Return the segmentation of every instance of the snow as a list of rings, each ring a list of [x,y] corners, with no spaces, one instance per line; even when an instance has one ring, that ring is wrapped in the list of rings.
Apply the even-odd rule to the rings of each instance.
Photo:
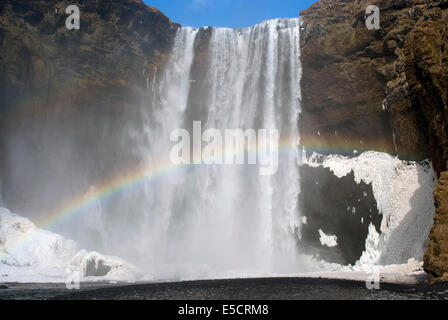
[[[361,281],[368,281],[372,275],[378,275],[380,282],[410,284],[420,283],[427,280],[427,276],[422,267],[422,262],[415,259],[409,259],[406,263],[400,264],[384,265],[386,266],[379,265],[350,266],[342,266],[338,264],[333,264],[322,261],[315,261],[316,264],[319,264],[319,269],[315,271],[311,272],[294,274],[289,276],[300,277],[316,278],[339,279]]]
[[[337,237],[334,235],[327,235],[320,229],[319,228],[319,232],[320,238],[319,239],[322,246],[335,247],[337,246]]]
[[[37,228],[30,220],[13,214],[4,208],[0,208],[0,238],[4,239],[3,244],[6,251],[13,261],[9,263],[16,266],[29,266],[41,264],[45,264],[49,266],[58,266],[75,254],[78,250],[77,244],[73,241],[64,239],[62,236],[43,230]]]
[[[433,222],[433,216],[435,211],[432,194],[435,186],[436,180],[431,164],[427,161],[419,163],[401,160],[388,154],[374,151],[368,151],[356,157],[346,157],[338,155],[323,156],[315,153],[310,157],[304,160],[305,164],[315,167],[321,166],[330,169],[339,179],[353,172],[356,183],[364,182],[372,185],[373,193],[376,200],[378,209],[383,217],[381,225],[381,234],[377,233],[373,226],[369,226],[369,232],[366,242],[366,249],[357,264],[358,266],[389,265],[406,265],[410,258],[421,262],[425,249],[425,243]]]
[[[141,274],[137,268],[119,258],[100,254],[95,252],[88,252],[84,250],[80,250],[76,242],[67,239],[55,233],[37,228],[30,220],[12,213],[8,210],[0,207],[0,269],[1,281],[14,282],[64,282],[71,273],[76,271],[80,273],[81,281],[114,280],[124,281],[141,279]],[[86,273],[87,265],[105,266],[107,273],[99,275]]]
[[[142,278],[142,276],[139,270],[122,259],[118,257],[106,256],[96,252],[88,252],[85,250],[81,250],[70,260],[68,269],[73,272],[78,271],[82,277],[86,278],[93,281],[92,277],[101,278],[104,280],[115,281],[119,281],[138,280]]]

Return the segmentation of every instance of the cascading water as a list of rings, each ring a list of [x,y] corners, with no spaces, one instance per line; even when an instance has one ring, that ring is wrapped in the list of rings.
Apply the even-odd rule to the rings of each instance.
[[[279,163],[277,173],[271,176],[260,176],[258,165],[200,165],[190,169],[180,168],[161,179],[147,181],[145,186],[144,217],[139,229],[142,261],[148,271],[161,277],[173,277],[173,272],[181,276],[201,276],[205,273],[242,272],[298,272],[297,245],[299,224],[298,199],[299,190],[298,153],[299,134],[297,126],[300,109],[300,19],[276,19],[245,29],[202,29],[182,28],[178,31],[171,56],[163,73],[155,79],[150,87],[151,98],[143,113],[146,119],[145,146],[139,146],[146,166],[153,167],[170,161],[170,133],[177,128],[190,128],[193,121],[201,121],[203,130],[213,128],[222,132],[226,129],[278,129],[280,136]],[[206,50],[200,51],[195,46],[208,32],[209,36]]]

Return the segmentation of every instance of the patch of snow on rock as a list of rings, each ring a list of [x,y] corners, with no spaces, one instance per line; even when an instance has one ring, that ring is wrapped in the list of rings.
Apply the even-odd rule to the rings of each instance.
[[[337,245],[337,237],[334,235],[326,235],[320,228],[319,231],[320,238],[319,238],[321,245],[331,247],[336,247]]]

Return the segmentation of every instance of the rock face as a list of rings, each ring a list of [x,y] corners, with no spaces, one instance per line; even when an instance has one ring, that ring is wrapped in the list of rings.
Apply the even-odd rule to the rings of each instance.
[[[343,1],[321,0],[303,12],[302,62],[303,66],[302,93],[303,97],[301,121],[302,141],[308,149],[328,153],[350,154],[355,149],[359,151],[372,149],[396,154],[403,159],[419,160],[430,157],[437,173],[441,178],[435,193],[438,208],[433,229],[430,235],[430,245],[425,257],[425,267],[434,281],[443,276],[448,270],[447,226],[445,221],[447,195],[444,189],[448,156],[447,130],[448,118],[447,100],[448,36],[448,1],[398,0],[384,1],[347,0]],[[369,30],[365,24],[365,13],[367,6],[372,4],[380,7],[380,30]]]
[[[408,1],[373,1],[381,10],[381,30],[369,30],[365,24],[365,10],[372,1],[338,1],[322,0],[300,14],[304,17],[304,28],[302,61],[303,67],[302,90],[303,99],[302,103],[303,111],[300,121],[304,144],[337,153],[367,150],[375,150],[396,153],[409,158],[425,158],[428,154],[428,141],[418,122],[419,115],[412,111],[411,100],[405,73],[404,54],[404,45],[406,37],[416,23],[418,18],[409,14]]]
[[[432,152],[432,158],[435,168],[440,175],[438,185],[434,193],[435,198],[436,210],[434,221],[434,226],[430,234],[430,244],[424,258],[424,268],[430,275],[433,281],[439,280],[448,281],[448,174],[447,170],[448,152],[448,28],[448,4],[445,0],[443,6],[433,8],[424,13],[423,18],[419,21],[406,41],[406,72],[408,80],[415,102],[422,110],[428,125],[428,137]]]
[[[432,153],[432,158],[435,169],[439,174],[447,170],[448,152],[448,76],[448,9],[448,2],[444,1],[439,7],[433,7],[423,12],[410,34],[406,37],[405,48],[405,56],[406,78],[408,82],[414,109],[418,109],[426,120],[427,134]]]
[[[377,232],[380,232],[381,219],[373,193],[371,184],[368,185],[361,181],[359,185],[355,181],[355,177],[353,172],[346,176],[341,178],[336,177],[328,168],[314,167],[303,165],[300,171],[301,184],[306,187],[302,188],[299,197],[300,209],[305,218],[302,222],[300,244],[300,248],[308,253],[330,262],[338,263],[344,265],[355,265],[365,250],[365,240],[368,235],[370,224],[374,225]],[[319,230],[337,237],[337,245],[333,247],[323,246],[320,241]],[[326,200],[322,201],[321,194],[326,195]]]
[[[3,186],[3,200],[13,210],[26,214],[39,208],[42,212],[56,206],[81,190],[86,190],[92,181],[101,179],[109,172],[120,173],[120,164],[139,163],[135,155],[116,152],[116,145],[129,143],[126,129],[130,123],[138,129],[141,118],[139,107],[145,100],[149,82],[163,65],[171,50],[173,39],[179,26],[173,23],[157,9],[147,6],[140,0],[91,0],[69,1],[43,0],[39,1],[19,0],[5,0],[0,2],[0,178]],[[77,5],[80,10],[80,30],[67,30],[66,25],[66,8],[70,5]],[[86,167],[86,177],[81,177],[76,174],[76,167]],[[71,181],[64,181],[64,177],[72,176]],[[58,194],[56,200],[50,193]],[[56,185],[65,187],[54,190]]]
[[[441,175],[434,193],[436,206],[437,207],[434,219],[434,225],[430,233],[430,243],[424,257],[424,265],[425,269],[430,275],[433,281],[439,280],[448,281],[448,270],[447,266],[448,256],[448,179],[448,172],[444,171]]]

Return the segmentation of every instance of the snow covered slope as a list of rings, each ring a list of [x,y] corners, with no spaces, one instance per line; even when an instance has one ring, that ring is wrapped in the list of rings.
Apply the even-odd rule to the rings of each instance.
[[[74,272],[79,272],[82,281],[107,280],[135,281],[141,279],[142,275],[138,269],[120,258],[102,255],[98,253],[80,250],[76,242],[68,240],[57,234],[37,228],[30,220],[14,214],[4,208],[0,207],[0,282],[7,282],[15,281],[24,282],[63,282]]]

